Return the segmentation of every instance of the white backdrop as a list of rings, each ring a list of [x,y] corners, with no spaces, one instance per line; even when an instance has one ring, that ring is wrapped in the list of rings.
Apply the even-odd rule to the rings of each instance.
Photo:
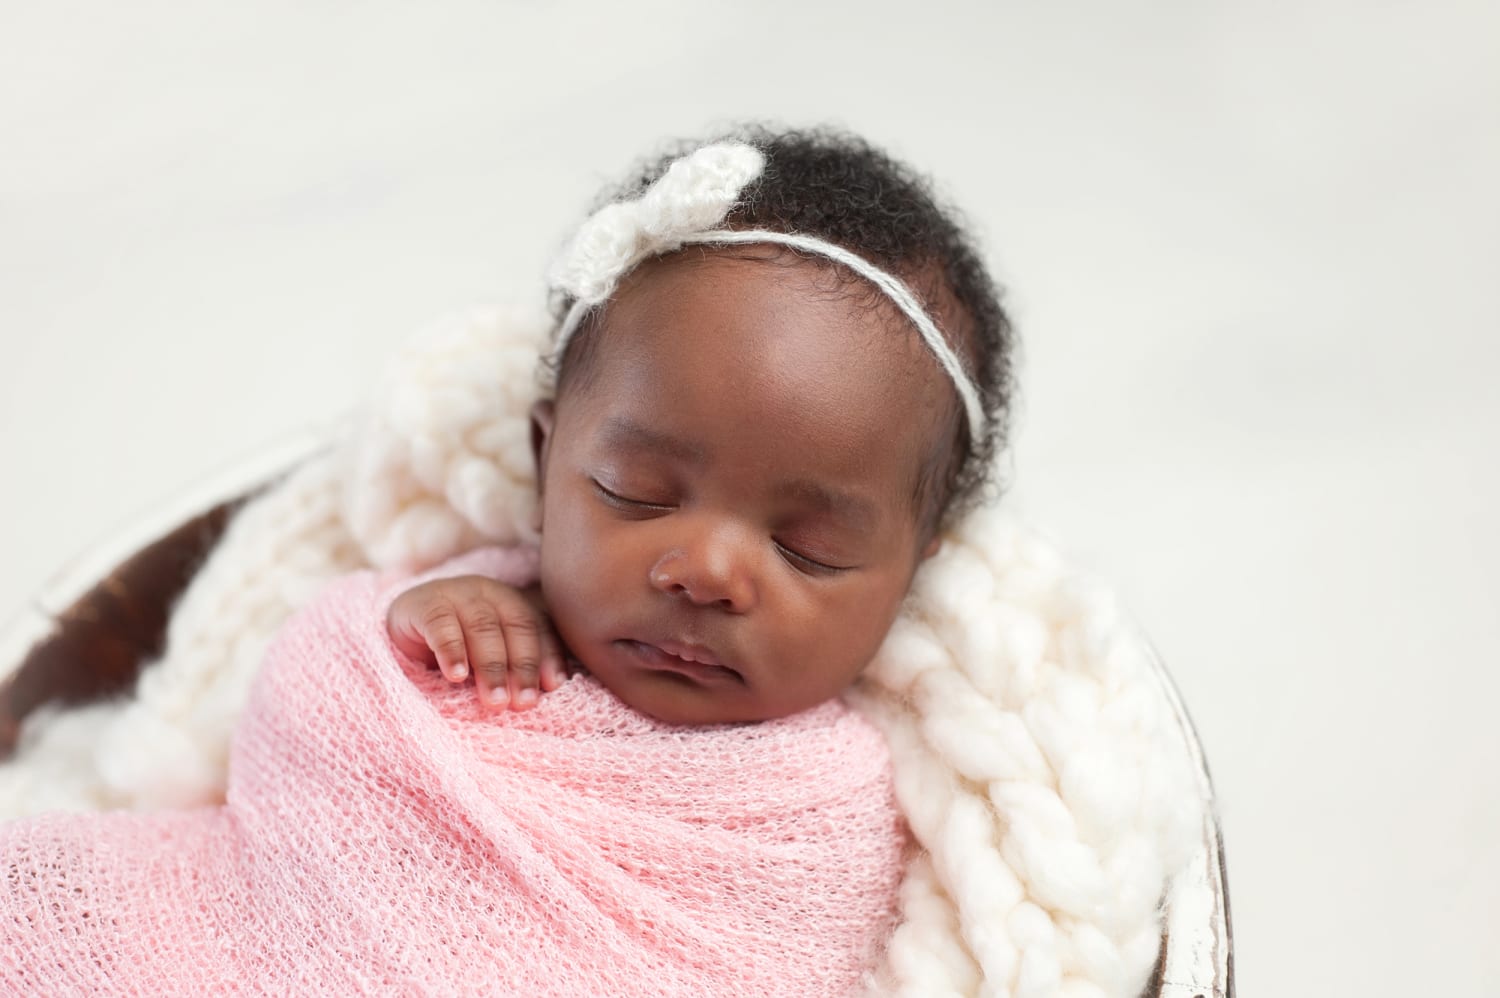
[[[1241,984],[1247,995],[1500,994],[1500,744],[1492,703],[1500,694],[1499,502],[1500,352],[1500,7],[1478,3],[843,3],[354,3],[10,2],[0,11],[0,613],[19,608],[66,559],[277,440],[348,412],[400,338],[438,313],[478,301],[540,302],[542,266],[598,186],[662,139],[745,117],[848,124],[935,174],[980,230],[1025,341],[1012,503],[1121,588],[1171,663],[1204,737],[1222,794]]]

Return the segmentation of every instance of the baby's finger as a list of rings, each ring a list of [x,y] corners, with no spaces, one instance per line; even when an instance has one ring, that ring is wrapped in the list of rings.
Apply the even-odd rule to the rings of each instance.
[[[518,709],[527,709],[537,702],[542,653],[541,627],[534,611],[522,601],[517,600],[519,605],[512,608],[504,621],[504,631],[508,661],[508,682],[511,704]]]
[[[494,608],[486,604],[480,603],[466,608],[463,620],[469,655],[480,699],[487,705],[499,708],[507,706],[510,701],[507,679],[510,669],[510,662],[501,620]]]
[[[541,667],[540,676],[541,686],[544,691],[553,692],[566,682],[566,667],[561,642],[550,623],[544,622],[540,630],[541,650]]]
[[[447,603],[434,607],[422,617],[417,626],[444,677],[453,682],[462,682],[468,674],[468,661],[464,631],[453,609]]]

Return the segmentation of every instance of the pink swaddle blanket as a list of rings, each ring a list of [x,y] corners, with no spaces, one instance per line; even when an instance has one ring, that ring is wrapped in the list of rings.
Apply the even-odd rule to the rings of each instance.
[[[906,838],[891,786],[889,756],[879,733],[840,703],[830,703],[791,718],[752,726],[670,727],[631,711],[588,676],[576,677],[528,713],[489,715],[469,687],[456,687],[394,653],[383,628],[389,595],[369,572],[337,583],[282,630],[267,657],[233,747],[228,802],[221,808],[151,814],[48,815],[0,826],[0,991],[7,994],[271,992],[490,993],[528,995],[844,995],[874,965],[894,924]],[[488,552],[465,566],[518,583],[533,569],[528,551]]]

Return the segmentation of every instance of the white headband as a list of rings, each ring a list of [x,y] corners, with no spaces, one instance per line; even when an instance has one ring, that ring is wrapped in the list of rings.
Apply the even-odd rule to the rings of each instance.
[[[703,147],[679,159],[635,200],[609,203],[586,220],[550,270],[550,283],[575,300],[557,336],[553,357],[559,361],[586,314],[609,297],[620,278],[642,262],[689,244],[720,245],[769,242],[835,260],[875,285],[910,319],[953,383],[965,409],[971,441],[981,440],[985,420],[978,392],[958,358],[912,292],[902,281],[852,252],[816,237],[775,231],[718,229],[746,186],[763,172],[764,156],[754,147],[741,143],[721,143]]]

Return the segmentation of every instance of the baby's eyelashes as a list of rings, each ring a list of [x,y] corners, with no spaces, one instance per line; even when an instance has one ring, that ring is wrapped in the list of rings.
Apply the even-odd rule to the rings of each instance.
[[[832,575],[850,570],[850,566],[836,565],[821,561],[804,554],[782,542],[775,540],[775,546],[784,559],[793,567],[805,574],[816,575]]]
[[[675,504],[644,498],[638,498],[613,489],[605,485],[597,479],[592,479],[592,483],[597,494],[608,505],[620,511],[639,514],[664,513],[675,509]]]

